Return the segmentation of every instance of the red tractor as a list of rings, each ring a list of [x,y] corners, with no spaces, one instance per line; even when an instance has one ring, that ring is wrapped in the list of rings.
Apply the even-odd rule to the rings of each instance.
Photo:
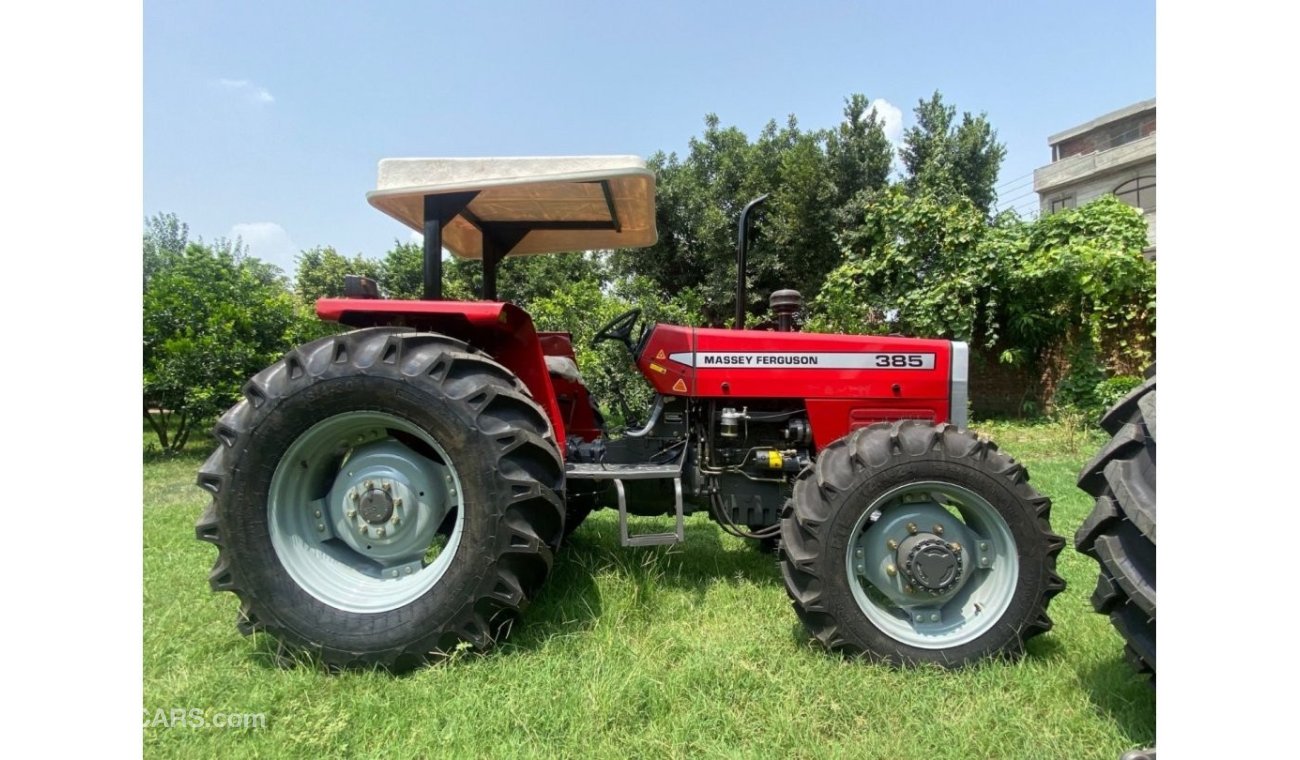
[[[239,630],[267,632],[289,651],[305,652],[332,666],[410,667],[467,644],[483,651],[507,634],[544,583],[564,539],[595,507],[616,506],[624,546],[681,543],[684,515],[703,510],[731,534],[778,543],[780,568],[794,608],[812,636],[828,648],[896,663],[931,662],[954,668],[991,655],[1018,655],[1028,638],[1051,628],[1046,605],[1064,586],[1054,567],[1064,541],[1050,531],[1049,500],[1030,487],[1025,467],[966,429],[968,346],[948,340],[801,333],[793,328],[799,293],[772,293],[773,328],[744,330],[744,259],[754,202],[740,216],[735,330],[644,324],[634,308],[601,328],[594,340],[622,342],[656,396],[644,426],[613,435],[605,426],[579,375],[569,334],[538,332],[525,310],[496,300],[496,268],[504,256],[647,246],[655,243],[654,174],[635,156],[566,158],[383,160],[369,203],[424,235],[424,299],[385,300],[371,280],[348,277],[346,298],[320,300],[319,316],[357,329],[302,345],[252,378],[213,429],[218,445],[197,476],[213,500],[196,525],[197,537],[219,547],[210,587],[240,597]],[[461,302],[441,299],[442,248],[483,262],[483,301]],[[673,532],[633,535],[627,515],[672,515]]]

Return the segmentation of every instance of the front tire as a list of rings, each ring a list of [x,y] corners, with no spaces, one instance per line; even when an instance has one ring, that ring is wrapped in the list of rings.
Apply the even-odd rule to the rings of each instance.
[[[810,634],[828,649],[899,665],[929,662],[954,669],[991,656],[1019,656],[1029,638],[1052,628],[1046,610],[1051,598],[1065,587],[1054,566],[1065,541],[1050,531],[1050,501],[1030,487],[1025,469],[990,443],[952,425],[905,421],[875,424],[856,431],[823,449],[814,465],[802,472],[783,515],[780,551],[782,573],[793,607]]]
[[[220,445],[199,471],[198,484],[212,494],[212,501],[196,525],[196,536],[220,549],[209,579],[213,591],[231,591],[241,599],[238,627],[243,634],[264,630],[290,653],[308,653],[332,667],[379,666],[402,671],[466,644],[484,651],[505,635],[544,582],[563,531],[562,466],[547,418],[510,371],[452,338],[394,328],[371,328],[325,338],[297,348],[245,384],[244,398],[223,416],[213,431]]]

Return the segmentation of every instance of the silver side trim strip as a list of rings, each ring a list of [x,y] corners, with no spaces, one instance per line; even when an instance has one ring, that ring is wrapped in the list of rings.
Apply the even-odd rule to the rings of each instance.
[[[950,407],[949,422],[959,428],[965,429],[968,424],[967,406],[968,402],[969,348],[967,343],[963,342],[953,341],[950,369],[951,374],[950,387]]]

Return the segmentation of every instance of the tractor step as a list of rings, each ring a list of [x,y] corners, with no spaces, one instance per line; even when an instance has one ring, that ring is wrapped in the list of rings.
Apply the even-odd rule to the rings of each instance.
[[[680,461],[664,464],[618,464],[596,463],[566,463],[566,477],[572,479],[613,480],[659,479],[676,478],[680,476],[682,466]]]
[[[623,546],[643,546],[677,544],[684,541],[684,511],[682,493],[681,473],[685,459],[685,448],[675,462],[660,464],[641,463],[627,464],[589,463],[566,463],[566,477],[572,479],[612,480],[616,491],[619,515],[620,541]],[[653,479],[672,479],[674,488],[675,500],[675,532],[629,535],[627,499],[623,480],[649,480]]]
[[[675,497],[675,532],[630,535],[627,520],[628,516],[625,490],[621,479],[614,479],[618,503],[620,534],[620,541],[623,546],[643,546],[676,544],[684,541],[684,516],[681,477],[673,477]]]

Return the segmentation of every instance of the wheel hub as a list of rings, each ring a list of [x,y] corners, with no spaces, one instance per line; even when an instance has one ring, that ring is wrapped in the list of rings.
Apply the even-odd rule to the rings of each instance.
[[[859,534],[852,557],[855,574],[904,608],[941,606],[958,593],[971,579],[977,558],[969,554],[975,537],[965,524],[929,498],[929,494],[921,493],[904,502],[897,502],[883,513],[870,529]]]
[[[388,493],[380,488],[370,488],[359,498],[359,512],[366,522],[372,525],[385,523],[393,516],[394,508],[390,485]]]
[[[334,534],[357,552],[387,568],[415,563],[422,556],[454,502],[454,488],[443,483],[451,478],[446,469],[422,457],[399,442],[389,440],[364,444],[356,448],[337,476],[330,498],[333,514],[337,515]]]
[[[951,543],[932,533],[919,533],[910,536],[900,543],[897,552],[897,565],[902,568],[905,575],[914,585],[934,595],[939,595],[953,588],[961,582],[964,565],[959,543]]]

